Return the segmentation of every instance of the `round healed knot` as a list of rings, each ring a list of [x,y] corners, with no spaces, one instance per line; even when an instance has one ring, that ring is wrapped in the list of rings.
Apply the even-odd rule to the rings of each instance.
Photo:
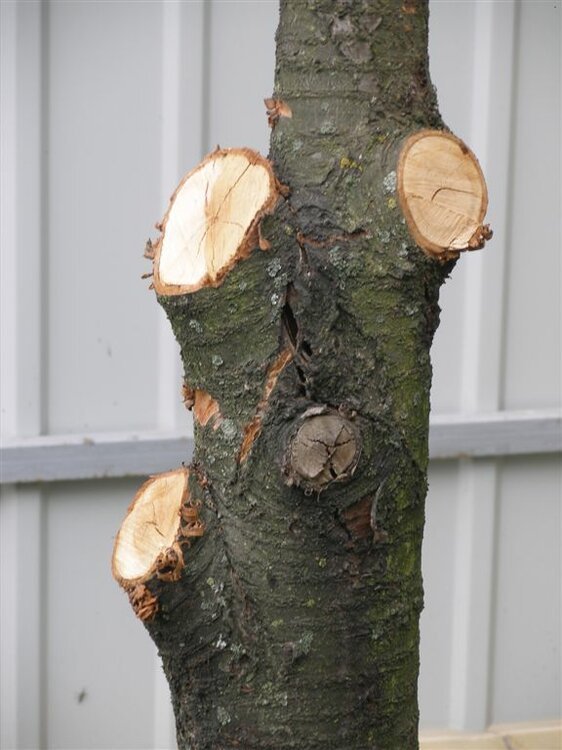
[[[360,434],[352,420],[344,416],[340,412],[324,406],[310,407],[298,420],[296,428],[292,433],[289,439],[284,471],[287,484],[301,486],[307,493],[320,492],[328,487],[331,483],[345,480],[354,473],[361,451]]]

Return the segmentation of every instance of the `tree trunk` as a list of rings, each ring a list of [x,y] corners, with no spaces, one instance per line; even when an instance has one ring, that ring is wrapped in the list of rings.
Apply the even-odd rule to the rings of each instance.
[[[417,697],[419,617],[423,601],[420,561],[426,487],[431,341],[438,322],[438,291],[460,250],[481,245],[490,232],[481,223],[486,207],[485,189],[475,158],[456,138],[423,130],[443,128],[427,69],[427,1],[411,0],[284,0],[281,4],[274,97],[266,101],[272,132],[270,159],[274,169],[261,197],[239,181],[270,165],[248,151],[217,152],[181,185],[164,222],[155,257],[155,287],[180,345],[184,367],[186,404],[195,410],[195,452],[192,466],[152,480],[138,495],[117,538],[113,570],[158,647],[171,690],[180,750],[368,750],[409,750],[417,747],[418,716]],[[184,273],[174,270],[182,261],[179,197],[197,189],[199,179],[206,185],[202,224],[184,246],[199,271]],[[249,162],[226,187],[220,183],[235,158]],[[237,222],[241,225],[232,252],[219,236]],[[244,221],[236,218],[245,199],[252,204]]]

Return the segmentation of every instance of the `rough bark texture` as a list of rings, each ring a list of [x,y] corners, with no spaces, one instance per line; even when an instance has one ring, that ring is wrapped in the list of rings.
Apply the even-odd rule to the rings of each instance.
[[[291,192],[260,225],[269,250],[256,249],[231,269],[217,288],[205,287],[192,294],[160,297],[181,348],[188,394],[204,392],[217,402],[220,418],[196,422],[194,463],[190,475],[190,497],[199,501],[206,534],[183,553],[186,566],[179,582],[148,581],[147,586],[159,601],[158,613],[147,625],[161,655],[171,689],[180,750],[409,750],[417,747],[418,622],[423,600],[420,559],[426,487],[431,342],[438,320],[438,290],[451,267],[424,255],[409,236],[396,196],[396,168],[403,139],[422,128],[442,128],[427,71],[427,2],[416,0],[283,0],[278,34],[275,92],[267,107],[272,125],[271,157],[277,177]],[[287,104],[293,116],[284,116],[276,100]]]

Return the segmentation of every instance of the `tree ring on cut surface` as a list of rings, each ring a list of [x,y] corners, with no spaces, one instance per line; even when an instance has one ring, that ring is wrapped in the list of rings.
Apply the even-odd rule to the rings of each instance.
[[[276,181],[269,161],[251,149],[219,149],[209,155],[193,170],[185,176],[171,198],[169,208],[161,224],[162,234],[155,247],[154,270],[154,288],[161,295],[176,295],[195,291],[205,286],[218,286],[224,277],[237,261],[247,256],[259,244],[258,227],[261,217],[272,210],[279,196]]]
[[[183,565],[181,549],[177,541],[182,521],[180,512],[187,493],[188,470],[183,467],[177,470],[151,477],[137,492],[115,539],[112,561],[112,570],[114,578],[127,590],[156,576],[165,580],[176,580]]]
[[[457,137],[449,133],[436,130],[423,130],[407,139],[400,154],[398,169],[398,197],[410,231],[418,246],[429,255],[445,260],[457,257],[460,251],[480,248],[492,234],[490,228],[482,224],[488,206],[488,198],[485,180],[478,161],[470,149]]]

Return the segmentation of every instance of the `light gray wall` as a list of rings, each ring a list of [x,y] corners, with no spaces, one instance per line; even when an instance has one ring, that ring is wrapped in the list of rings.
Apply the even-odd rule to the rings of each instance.
[[[141,251],[179,178],[211,148],[244,145],[267,151],[268,131],[262,98],[271,94],[277,3],[266,0],[91,2],[84,0],[1,0],[1,23],[2,295],[1,427],[5,442],[41,435],[75,434],[77,442],[94,433],[158,431],[191,434],[181,400],[178,348],[141,274],[149,269]],[[434,346],[433,412],[444,419],[560,407],[560,5],[553,2],[433,2],[430,44],[432,74],[445,120],[478,154],[488,181],[494,238],[485,251],[462,258],[442,295],[442,321]],[[1,486],[1,626],[2,694],[1,746],[6,750],[29,748],[172,748],[173,732],[167,692],[154,648],[109,574],[112,540],[140,479],[121,479]],[[560,715],[560,463],[557,455],[444,460],[431,463],[424,559],[426,607],[422,620],[421,712],[423,725],[478,729],[491,722],[549,718]]]

